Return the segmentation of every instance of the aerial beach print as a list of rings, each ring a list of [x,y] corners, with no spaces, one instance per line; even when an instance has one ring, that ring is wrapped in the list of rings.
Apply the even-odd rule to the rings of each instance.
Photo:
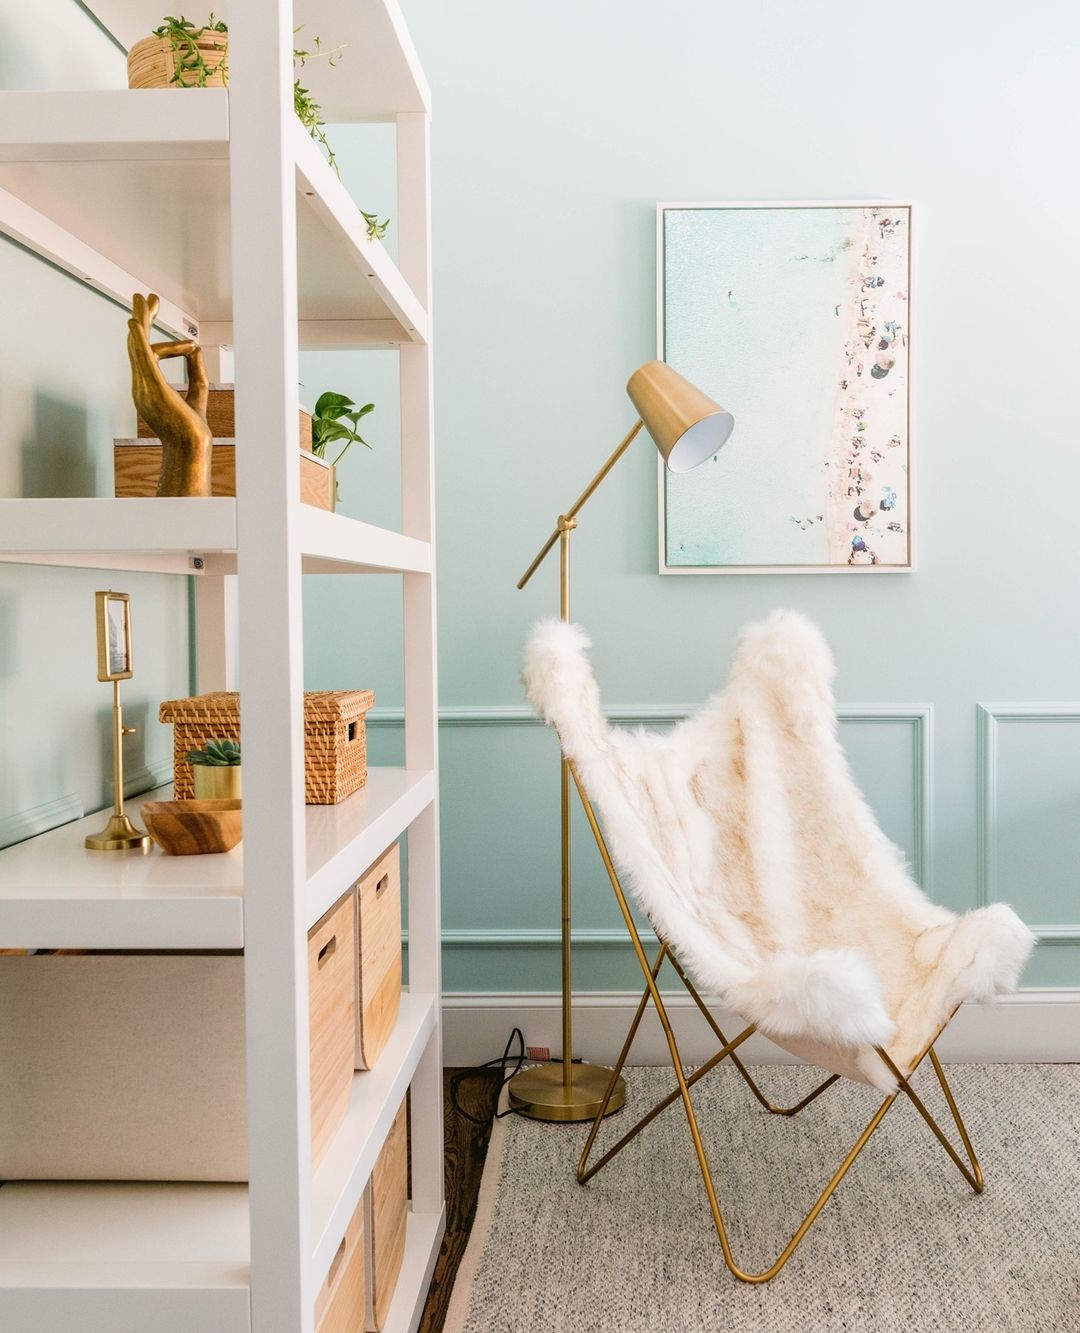
[[[910,208],[902,205],[784,205],[661,206],[662,358],[735,415],[735,432],[720,454],[688,474],[662,473],[661,567],[667,572],[781,569],[815,570],[904,569],[911,567],[908,414]]]

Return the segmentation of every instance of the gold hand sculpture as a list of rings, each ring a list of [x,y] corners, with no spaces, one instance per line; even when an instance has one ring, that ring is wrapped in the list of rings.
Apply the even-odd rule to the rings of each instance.
[[[201,349],[193,339],[151,344],[150,333],[159,305],[159,296],[136,294],[132,297],[132,317],[129,321],[128,350],[132,372],[132,395],[137,410],[163,444],[163,462],[156,492],[160,496],[211,496],[212,436],[206,418],[209,386]],[[179,356],[186,358],[188,383],[186,400],[165,379],[158,361]]]

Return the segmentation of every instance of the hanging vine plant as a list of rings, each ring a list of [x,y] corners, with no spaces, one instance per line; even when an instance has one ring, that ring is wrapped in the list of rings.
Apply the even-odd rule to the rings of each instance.
[[[165,16],[160,25],[153,30],[153,38],[168,41],[173,54],[172,73],[167,82],[179,87],[206,88],[212,83],[228,84],[227,48],[228,25],[211,13],[206,23],[200,26],[183,16]],[[340,179],[340,167],[328,138],[320,104],[297,77],[294,81],[294,109],[301,123],[325,154],[330,165]],[[303,69],[309,60],[323,58],[335,67],[342,54],[343,46],[324,49],[320,38],[316,35],[312,49],[293,49],[293,59],[298,69]],[[129,86],[153,86],[154,78],[135,73],[144,59],[138,43],[129,54]],[[389,225],[389,219],[380,220],[377,214],[360,210],[370,239],[383,239]]]

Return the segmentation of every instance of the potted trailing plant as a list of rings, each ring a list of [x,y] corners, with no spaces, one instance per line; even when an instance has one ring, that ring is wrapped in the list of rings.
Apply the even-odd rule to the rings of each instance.
[[[186,759],[192,766],[195,799],[241,799],[241,749],[237,742],[227,739],[207,739],[202,749],[187,752]]]
[[[166,16],[150,36],[133,45],[128,55],[128,75],[130,88],[189,87],[225,87],[228,82],[227,49],[227,26],[211,13],[206,24],[200,26],[182,16]]]
[[[228,25],[211,13],[206,23],[200,26],[183,16],[166,16],[151,36],[135,44],[128,54],[129,88],[196,87],[224,87],[228,85]],[[297,77],[294,82],[294,109],[304,127],[325,152],[329,163],[340,178],[340,169],[326,134],[321,107]],[[335,67],[344,47],[324,48],[320,38],[315,36],[313,49],[293,49],[294,63],[302,70],[310,59],[323,58]],[[360,210],[370,239],[384,238],[390,219],[380,220],[376,214]]]
[[[316,403],[312,419],[312,452],[317,456],[329,461],[328,448],[333,445],[344,440],[344,445],[332,460],[331,465],[334,469],[347,452],[353,443],[358,442],[371,449],[372,445],[359,434],[356,428],[360,419],[374,411],[374,404],[370,403],[358,408],[354,401],[342,394],[328,391],[321,394]],[[335,501],[340,499],[335,472],[334,483]]]

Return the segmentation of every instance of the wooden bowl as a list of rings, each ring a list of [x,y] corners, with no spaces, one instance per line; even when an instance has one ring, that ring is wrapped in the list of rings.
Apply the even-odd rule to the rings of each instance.
[[[209,800],[150,801],[143,804],[141,814],[148,832],[164,852],[175,855],[222,853],[229,851],[242,840],[241,800],[235,799]]]

